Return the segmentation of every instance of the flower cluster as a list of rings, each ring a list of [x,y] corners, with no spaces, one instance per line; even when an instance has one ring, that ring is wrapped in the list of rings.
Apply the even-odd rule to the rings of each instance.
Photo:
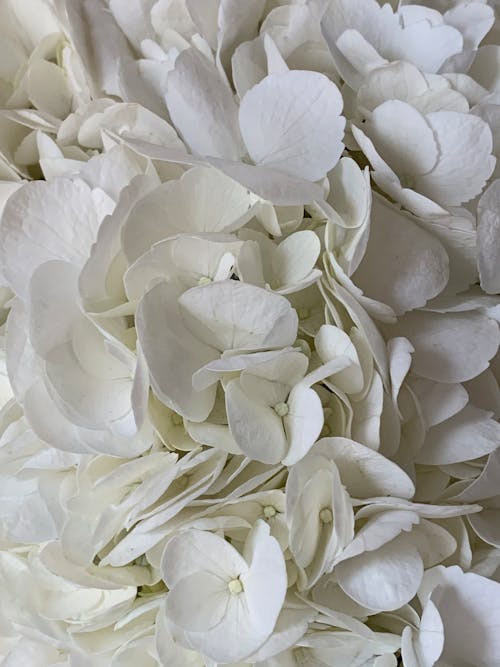
[[[500,6],[497,0],[30,0],[3,0],[0,7],[0,665],[6,667],[332,667],[496,667],[500,658]]]

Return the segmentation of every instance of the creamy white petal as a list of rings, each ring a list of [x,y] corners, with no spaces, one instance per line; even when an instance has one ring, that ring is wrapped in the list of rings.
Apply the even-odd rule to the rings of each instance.
[[[340,114],[342,110],[342,98],[336,86],[322,74],[302,71],[291,71],[285,74],[268,76],[246,93],[240,104],[239,119],[242,135],[250,157],[257,164],[276,169],[291,175],[314,181],[323,177],[337,162],[343,149],[342,139],[344,134],[345,120]]]
[[[201,155],[237,160],[242,156],[244,151],[238,125],[237,107],[229,87],[206,57],[193,48],[183,51],[177,58],[174,70],[168,75],[166,102],[172,121],[192,151]]]
[[[25,298],[30,275],[26,270],[27,265],[33,270],[45,261],[59,259],[82,266],[87,257],[97,232],[98,222],[90,190],[82,181],[59,178],[48,183],[40,181],[26,184],[11,196],[5,208],[1,227],[0,254],[4,274],[14,292]]]
[[[193,421],[203,421],[211,411],[215,400],[215,387],[210,387],[198,393],[193,389],[192,378],[194,372],[210,361],[217,358],[219,354],[217,350],[195,338],[183,322],[178,301],[180,292],[175,285],[160,283],[145,295],[138,309],[136,320],[137,332],[146,361],[148,365],[153,389],[160,399],[187,418]]]
[[[438,382],[455,383],[468,380],[478,375],[488,367],[488,362],[497,353],[500,337],[497,323],[477,311],[466,313],[448,313],[444,314],[420,311],[406,314],[395,326],[390,328],[391,335],[400,335],[409,339],[415,349],[413,357],[412,371],[418,375]]]

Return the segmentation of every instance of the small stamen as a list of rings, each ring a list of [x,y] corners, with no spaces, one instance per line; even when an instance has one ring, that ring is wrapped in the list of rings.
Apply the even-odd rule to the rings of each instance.
[[[240,594],[243,590],[243,587],[241,581],[237,578],[231,580],[228,584],[228,588],[230,592],[232,595],[236,595]]]
[[[332,523],[333,519],[333,515],[331,510],[329,508],[325,508],[320,511],[319,516],[321,522],[325,524]]]
[[[277,513],[277,512],[276,508],[271,505],[268,505],[263,508],[263,512],[264,516],[268,519],[274,517]]]
[[[280,402],[274,406],[274,409],[278,416],[283,417],[284,417],[289,413],[289,409],[288,405],[284,402]]]

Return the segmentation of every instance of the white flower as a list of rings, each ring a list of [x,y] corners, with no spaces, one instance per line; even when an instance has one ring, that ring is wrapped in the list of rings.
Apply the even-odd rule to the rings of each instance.
[[[191,289],[185,292],[175,284],[161,283],[151,289],[142,300],[137,313],[137,327],[139,340],[149,367],[153,389],[161,400],[191,421],[204,421],[214,406],[216,384],[197,391],[193,386],[193,375],[210,362],[220,357],[222,353],[232,351],[255,351],[284,347],[295,342],[297,327],[297,316],[285,298],[257,287],[231,280],[226,280]]]
[[[180,55],[168,80],[167,103],[172,120],[192,151],[204,155],[238,161],[247,153],[253,163],[312,181],[322,178],[337,162],[343,147],[342,140],[345,121],[340,115],[342,103],[338,88],[323,75],[311,72],[292,71],[279,75],[270,75],[257,84],[244,95],[238,110],[229,88],[206,59],[191,49]],[[291,131],[299,138],[294,141],[289,140]],[[264,108],[268,109],[265,115],[259,112]]]
[[[489,126],[476,116],[453,111],[437,111],[423,115],[408,103],[390,99],[376,108],[361,129],[353,126],[353,135],[374,168],[373,177],[379,187],[406,208],[423,217],[444,214],[443,207],[456,206],[468,201],[480,193],[494,168],[496,160],[492,155],[492,135]]]
[[[314,450],[291,468],[286,486],[287,506],[287,521],[290,531],[290,549],[298,566],[304,570],[303,588],[311,588],[323,574],[331,572],[336,558],[354,537],[354,514],[349,496],[344,488],[337,468],[334,462],[320,455],[315,455]]]
[[[269,527],[260,520],[247,538],[243,557],[225,540],[210,533],[196,530],[184,531],[168,543],[162,562],[163,577],[169,588],[165,611],[173,627],[184,632],[179,641],[200,651],[216,662],[236,662],[245,658],[258,649],[272,633],[285,598],[286,586],[285,562],[279,545],[269,534]]]
[[[497,663],[499,646],[498,622],[500,585],[496,582],[470,572],[466,573],[456,566],[446,568],[441,566],[428,571],[424,578],[419,594],[423,609],[419,630],[414,631],[408,627],[404,630],[402,651],[404,662],[409,667],[431,667],[435,664],[444,665],[476,665],[480,667],[492,667]]]

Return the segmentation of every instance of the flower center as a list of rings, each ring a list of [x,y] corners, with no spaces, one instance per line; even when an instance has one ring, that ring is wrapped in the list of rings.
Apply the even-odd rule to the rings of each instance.
[[[302,307],[297,310],[297,312],[299,319],[305,319],[309,317],[310,315],[310,309],[309,309],[306,307]]]
[[[236,595],[240,594],[243,590],[243,586],[241,582],[238,578],[236,578],[231,580],[228,584],[228,588],[230,592],[232,595]]]
[[[277,513],[276,509],[272,505],[268,505],[263,508],[263,512],[264,516],[268,519],[274,517]]]
[[[286,416],[289,412],[289,408],[287,404],[284,402],[280,402],[274,406],[274,409],[278,416],[282,417]]]
[[[329,508],[325,508],[320,511],[319,516],[321,522],[325,524],[332,523],[333,519],[333,515],[331,510]]]

